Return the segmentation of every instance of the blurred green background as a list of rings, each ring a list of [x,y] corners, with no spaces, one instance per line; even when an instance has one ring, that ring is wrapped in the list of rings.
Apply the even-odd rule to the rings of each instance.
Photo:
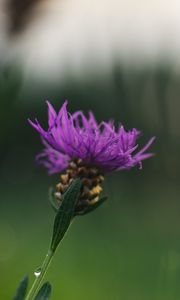
[[[140,300],[157,299],[170,300],[180,299],[180,222],[179,179],[180,171],[179,152],[180,148],[179,129],[179,107],[180,83],[179,74],[174,74],[170,66],[160,65],[153,69],[147,66],[140,70],[122,68],[117,63],[109,75],[81,81],[70,78],[63,86],[43,86],[30,82],[22,92],[23,74],[11,66],[1,68],[0,91],[1,108],[0,113],[1,147],[0,189],[1,193],[0,210],[0,267],[1,271],[0,290],[0,299],[11,299],[21,278],[27,273],[33,281],[33,272],[43,259],[49,244],[54,214],[48,201],[48,188],[58,183],[58,175],[48,177],[45,170],[35,166],[34,157],[42,148],[39,137],[27,123],[27,118],[37,117],[46,127],[47,115],[45,100],[49,99],[58,110],[65,99],[69,99],[69,111],[81,109],[84,111],[93,110],[98,120],[113,118],[118,122],[122,122],[126,128],[136,127],[144,131],[140,144],[146,141],[154,134],[157,138],[152,148],[157,156],[144,162],[142,171],[135,167],[132,171],[115,173],[105,179],[104,191],[109,197],[109,201],[102,207],[93,213],[76,219],[57,254],[46,277],[52,283],[54,290],[52,296],[54,300],[67,299]]]

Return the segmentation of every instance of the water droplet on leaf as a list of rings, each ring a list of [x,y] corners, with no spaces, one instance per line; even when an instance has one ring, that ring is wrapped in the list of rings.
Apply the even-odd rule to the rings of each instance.
[[[35,276],[38,277],[40,276],[41,272],[41,268],[40,267],[36,269],[34,273]]]

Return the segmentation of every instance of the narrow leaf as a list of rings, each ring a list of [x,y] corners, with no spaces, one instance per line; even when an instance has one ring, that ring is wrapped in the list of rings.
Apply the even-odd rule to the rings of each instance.
[[[49,200],[52,207],[55,212],[57,213],[57,212],[59,208],[58,204],[53,194],[54,193],[54,189],[51,187],[49,190]]]
[[[43,285],[36,296],[34,300],[48,300],[50,297],[52,289],[50,283],[48,282],[44,283]]]
[[[83,211],[77,214],[80,215],[84,215],[89,213],[93,211],[105,202],[108,198],[109,197],[105,196],[103,197],[96,202],[95,204],[91,205],[90,205]]]
[[[28,282],[28,276],[25,276],[20,283],[17,290],[15,297],[14,296],[13,300],[24,300],[25,298],[27,288]]]
[[[81,183],[80,179],[75,179],[72,183],[65,193],[64,192],[62,203],[59,209],[55,218],[51,246],[51,250],[54,252],[62,239],[64,236],[69,226],[74,215],[75,206],[78,200],[80,192],[81,184]]]

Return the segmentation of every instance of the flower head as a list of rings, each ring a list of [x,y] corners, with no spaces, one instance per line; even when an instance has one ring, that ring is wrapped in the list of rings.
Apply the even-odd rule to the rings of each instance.
[[[71,115],[67,110],[67,100],[57,114],[51,104],[47,101],[48,107],[48,130],[46,131],[42,128],[37,119],[33,122],[29,120],[30,124],[39,132],[45,147],[43,151],[37,157],[38,161],[46,167],[50,174],[57,173],[67,170],[66,174],[61,176],[60,182],[56,189],[56,196],[60,198],[61,195],[70,183],[72,178],[79,177],[84,180],[84,188],[83,192],[85,200],[91,201],[97,201],[100,193],[102,189],[100,185],[102,182],[104,174],[117,170],[127,170],[137,165],[141,166],[142,161],[152,156],[152,153],[146,153],[146,151],[154,141],[153,137],[149,141],[140,151],[136,152],[138,146],[136,142],[140,135],[140,131],[134,128],[127,132],[122,125],[116,130],[112,121],[106,122],[102,122],[98,124],[92,112],[90,112],[87,118],[82,111],[77,111]]]
[[[67,168],[70,162],[76,159],[82,160],[84,164],[94,166],[100,169],[105,173],[116,170],[129,169],[142,162],[143,160],[152,156],[153,155],[145,152],[153,142],[154,138],[153,138],[147,143],[145,147],[135,154],[133,154],[138,146],[136,142],[140,135],[140,132],[134,128],[127,133],[122,125],[116,132],[113,121],[97,123],[92,113],[90,111],[88,119],[81,111],[78,111],[71,115],[71,114],[67,112],[67,100],[63,105],[58,114],[57,115],[51,104],[47,101],[48,107],[48,121],[49,127],[47,131],[43,130],[36,118],[35,122],[29,121],[32,126],[39,132],[42,138],[45,148],[41,154],[37,157],[39,162],[43,164],[48,169],[50,174],[60,172]]]

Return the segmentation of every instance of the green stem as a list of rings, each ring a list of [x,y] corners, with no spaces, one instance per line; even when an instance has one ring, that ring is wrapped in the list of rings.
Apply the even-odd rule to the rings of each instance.
[[[41,266],[39,272],[40,270],[39,276],[37,276],[28,294],[25,299],[26,300],[33,300],[35,295],[41,284],[44,277],[51,262],[54,254],[55,253],[51,250],[49,250],[43,262],[42,267]]]

